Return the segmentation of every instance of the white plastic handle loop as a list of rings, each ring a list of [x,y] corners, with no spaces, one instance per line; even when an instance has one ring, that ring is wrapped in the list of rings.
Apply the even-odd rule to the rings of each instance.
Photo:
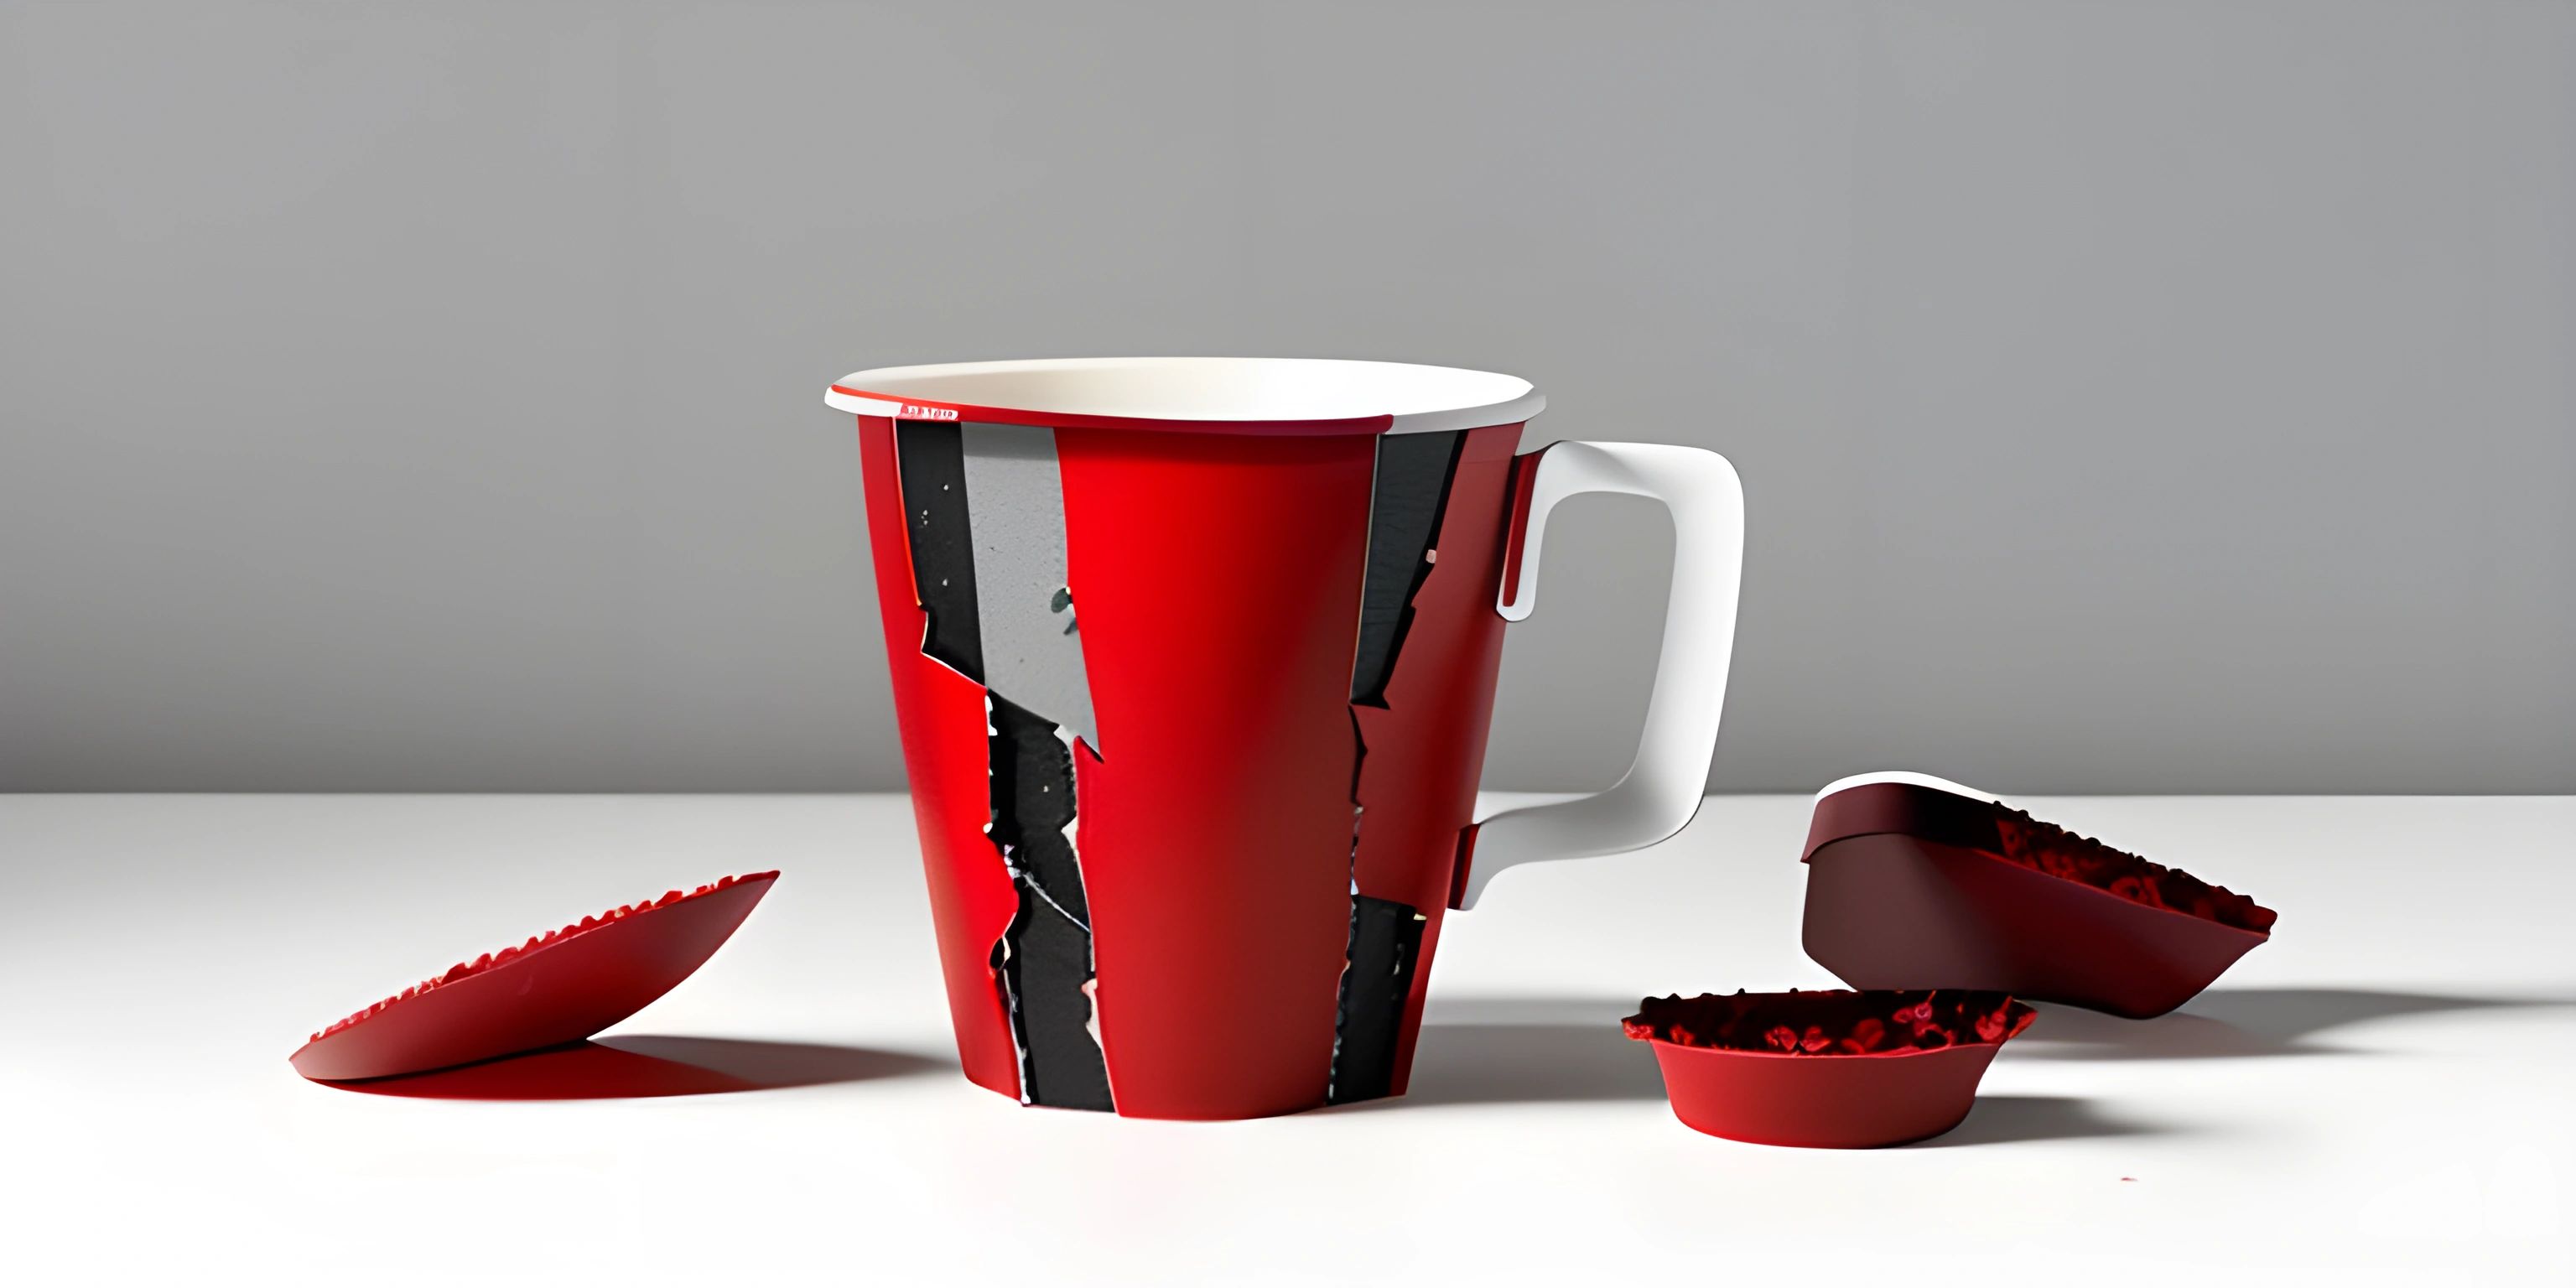
[[[1517,577],[1506,576],[1496,609],[1508,621],[1524,620],[1535,606],[1542,538],[1552,509],[1566,497],[1593,491],[1637,495],[1661,501],[1671,514],[1676,539],[1666,623],[1639,746],[1629,771],[1609,790],[1567,802],[1508,810],[1476,824],[1463,857],[1467,874],[1453,906],[1471,909],[1495,874],[1524,863],[1619,853],[1654,844],[1677,833],[1695,816],[1704,794],[1726,692],[1739,593],[1743,546],[1743,500],[1739,476],[1726,458],[1702,449],[1664,444],[1559,442],[1521,463],[1534,472],[1515,528]]]

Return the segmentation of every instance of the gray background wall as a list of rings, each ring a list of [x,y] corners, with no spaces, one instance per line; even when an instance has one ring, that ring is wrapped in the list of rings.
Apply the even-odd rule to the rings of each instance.
[[[1669,439],[1722,449],[1747,479],[1752,533],[1720,788],[1806,790],[1841,772],[1906,764],[2021,792],[2576,791],[2576,6],[2540,3],[972,5],[874,5],[0,6],[0,787],[15,789],[855,789],[899,785],[848,422],[817,403],[828,379],[858,366],[977,357],[1134,352],[1351,355],[1493,367],[1534,378],[1553,400],[1536,436]],[[1571,507],[1550,540],[1544,609],[1511,637],[1490,786],[1592,786],[1625,764],[1657,623],[1669,528],[1648,505],[1600,500]]]

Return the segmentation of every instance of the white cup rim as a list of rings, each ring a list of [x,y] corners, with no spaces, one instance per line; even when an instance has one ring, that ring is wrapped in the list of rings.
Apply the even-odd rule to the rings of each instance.
[[[1030,359],[883,367],[855,372],[832,383],[826,405],[863,416],[1104,427],[1194,428],[1224,432],[1335,433],[1437,432],[1519,423],[1545,407],[1544,397],[1525,379],[1499,373],[1433,365],[1346,359],[1235,357],[1095,357]]]

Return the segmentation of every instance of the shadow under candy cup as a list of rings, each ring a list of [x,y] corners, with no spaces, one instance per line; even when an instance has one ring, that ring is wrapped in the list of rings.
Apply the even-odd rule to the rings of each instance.
[[[1812,1148],[1867,1148],[1901,1144],[1938,1135],[1958,1125],[1971,1110],[1979,1081],[2003,1042],[2025,1030],[2035,1017],[2031,1008],[2001,993],[1962,990],[1790,991],[1781,993],[1649,998],[1622,1025],[1628,1037],[1651,1043],[1676,1117],[1698,1132],[1749,1143]]]

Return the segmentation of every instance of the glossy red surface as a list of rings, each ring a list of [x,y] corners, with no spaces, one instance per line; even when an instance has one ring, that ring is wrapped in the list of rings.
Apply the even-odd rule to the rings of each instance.
[[[1376,444],[1374,437],[1273,438],[1122,431],[1060,432],[1069,564],[1105,758],[1078,768],[1078,845],[1093,918],[1100,1034],[1119,1111],[1144,1118],[1231,1118],[1283,1113],[1320,1103],[1327,1081],[1349,916],[1354,746],[1348,697]]]

